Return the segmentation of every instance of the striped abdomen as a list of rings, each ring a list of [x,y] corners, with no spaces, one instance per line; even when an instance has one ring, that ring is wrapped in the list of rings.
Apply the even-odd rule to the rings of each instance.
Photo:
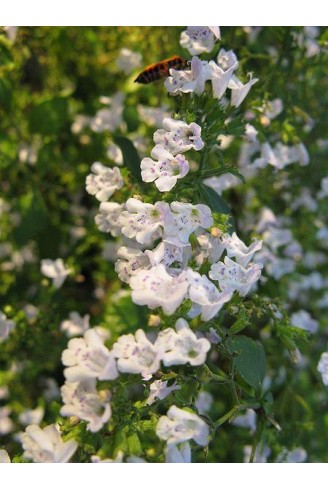
[[[146,84],[160,80],[169,76],[169,70],[172,68],[178,70],[184,69],[187,65],[187,61],[182,58],[178,56],[175,56],[153,64],[148,66],[138,76],[134,81],[138,83]]]

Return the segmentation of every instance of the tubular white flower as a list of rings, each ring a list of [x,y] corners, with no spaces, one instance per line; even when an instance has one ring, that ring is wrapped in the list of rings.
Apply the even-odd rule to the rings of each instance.
[[[228,87],[232,90],[231,97],[231,105],[234,107],[239,107],[244,100],[248,94],[251,88],[259,79],[250,77],[249,81],[244,85],[237,77],[233,75],[229,82]]]
[[[143,330],[139,329],[135,334],[136,335],[129,334],[121,336],[114,345],[112,351],[117,361],[117,365],[120,372],[125,373],[141,374],[144,376],[155,373],[160,368],[160,352],[147,338]]]
[[[142,56],[139,52],[134,52],[126,48],[122,48],[119,53],[119,55],[117,59],[116,58],[116,63],[117,67],[121,70],[126,74],[127,74],[131,73],[134,69],[140,66],[142,60]]]
[[[223,69],[212,60],[209,63],[208,69],[209,71],[209,78],[212,83],[213,94],[214,98],[219,99],[223,96],[227,88],[232,76],[234,71],[238,68],[238,62],[231,66],[226,70]]]
[[[12,320],[7,319],[7,317],[1,310],[0,313],[0,343],[7,339],[10,334],[10,333],[15,327],[15,322]]]
[[[146,399],[145,403],[148,405],[152,405],[157,400],[162,400],[168,396],[168,395],[174,391],[182,389],[181,388],[175,381],[171,386],[167,386],[168,382],[169,381],[155,380],[150,386],[150,394],[148,398]]]
[[[164,129],[160,129],[155,132],[153,137],[155,144],[165,149],[173,155],[185,152],[192,149],[199,151],[204,147],[204,143],[201,137],[201,127],[195,123],[187,124],[186,122],[179,120],[175,120],[169,117],[163,119],[162,125]]]
[[[60,433],[56,426],[52,424],[42,429],[38,426],[33,424],[28,426],[21,437],[22,444],[24,451],[24,456],[36,463],[67,463],[73,455],[79,445],[73,440],[63,442],[61,438]]]
[[[89,194],[94,195],[99,201],[104,202],[108,200],[114,193],[117,190],[123,187],[124,182],[121,175],[119,167],[110,168],[105,166],[99,162],[94,162],[91,167],[92,174],[89,174],[86,178],[86,189]]]
[[[209,80],[210,73],[207,61],[202,61],[194,55],[191,62],[191,69],[185,71],[170,69],[170,76],[165,80],[164,85],[165,87],[171,95],[179,95],[179,93],[193,93],[200,95],[204,92],[206,80]]]
[[[75,311],[71,311],[69,315],[69,319],[62,321],[60,325],[60,330],[65,332],[68,337],[75,337],[84,334],[90,327],[89,321],[90,319],[90,315],[86,315],[82,318],[79,313]]]
[[[234,257],[237,263],[245,268],[249,263],[252,259],[255,252],[259,251],[262,247],[262,240],[254,240],[248,248],[239,238],[235,232],[231,235],[224,235],[223,239],[226,249],[228,257]]]
[[[149,244],[155,239],[161,237],[163,227],[172,220],[170,207],[166,202],[162,201],[157,202],[153,205],[148,203],[144,203],[134,198],[130,198],[126,203],[126,211],[123,211],[120,218],[122,226],[122,233],[129,238],[135,238],[140,244]]]
[[[324,352],[323,354],[322,352],[317,368],[318,372],[321,374],[324,385],[328,386],[328,352]]]
[[[123,103],[125,98],[124,92],[118,92],[111,97],[101,97],[100,100],[103,103],[110,106],[109,108],[100,109],[96,114],[91,120],[90,124],[90,128],[95,132],[100,133],[106,131],[112,132],[122,125],[123,117],[123,113],[124,107]]]
[[[205,52],[208,53],[212,51],[216,40],[221,39],[220,28],[217,26],[189,26],[186,31],[182,31],[180,38],[180,43],[182,47],[188,50],[191,55],[197,55]]]
[[[177,445],[167,445],[164,450],[165,454],[165,463],[191,463],[191,453],[190,444],[187,442]]]
[[[107,392],[105,397],[100,396],[96,389],[96,380],[88,378],[78,382],[67,382],[62,386],[61,391],[62,397],[64,404],[60,411],[62,416],[75,416],[80,419],[88,422],[87,428],[92,432],[98,432],[111,417],[111,410],[109,402],[108,404],[109,396]]]
[[[99,213],[95,217],[95,222],[99,230],[105,232],[109,232],[112,236],[116,237],[121,235],[121,227],[120,216],[122,212],[125,208],[125,206],[114,202],[103,202],[100,204]]]
[[[194,317],[200,314],[203,321],[208,321],[216,316],[223,306],[231,299],[233,292],[230,290],[220,292],[212,282],[208,279],[206,275],[202,276],[196,272],[193,272],[189,291],[189,297],[194,304],[192,308],[189,312],[189,317]]]
[[[174,156],[162,147],[158,145],[151,151],[151,156],[158,161],[155,161],[150,158],[144,158],[141,162],[141,171],[142,179],[146,182],[154,182],[159,191],[163,192],[171,190],[176,184],[178,179],[183,178],[189,171],[189,163],[182,154]]]
[[[62,361],[64,365],[68,367],[64,370],[64,374],[67,380],[71,382],[80,381],[89,378],[97,378],[100,380],[111,380],[117,378],[118,374],[115,359],[113,353],[107,349],[104,343],[104,336],[100,328],[94,328],[86,331],[83,338],[79,338],[73,339],[68,342],[68,349],[64,350],[62,354]]]
[[[53,279],[53,286],[58,289],[62,286],[66,278],[72,270],[68,268],[66,268],[62,259],[59,258],[54,261],[50,259],[45,259],[41,260],[41,273],[47,277]]]
[[[162,307],[165,314],[172,315],[181,304],[185,297],[189,286],[189,281],[188,272],[184,271],[176,276],[171,276],[166,270],[164,264],[160,264],[148,270],[140,270],[130,279],[130,286],[132,289],[132,298],[133,302],[139,305],[146,305],[151,309]]]
[[[176,322],[175,326],[176,332],[172,329],[167,329],[159,333],[158,337],[155,344],[162,352],[162,359],[165,366],[178,365],[189,363],[193,366],[204,364],[206,360],[206,356],[211,347],[210,343],[207,339],[203,338],[198,339],[193,331],[189,327],[188,323],[182,317]]]
[[[151,265],[154,266],[162,264],[166,267],[170,267],[174,262],[179,262],[182,266],[186,264],[191,254],[191,247],[188,246],[184,247],[180,247],[173,244],[162,241],[158,245],[155,249],[151,250],[146,250],[145,253],[148,257]]]
[[[204,446],[208,443],[209,429],[206,423],[197,415],[181,409],[173,405],[168,411],[166,416],[160,417],[156,429],[156,433],[158,437],[166,441],[168,445],[174,445],[186,442],[192,439],[200,446]]]
[[[212,264],[220,260],[222,254],[225,249],[225,244],[219,236],[215,237],[211,234],[205,231],[195,232],[197,241],[199,245],[195,251],[195,260],[199,266],[203,264],[206,259]]]
[[[254,264],[252,263],[248,265],[247,270],[240,265],[233,261],[229,257],[225,257],[224,262],[219,262],[212,265],[209,274],[210,278],[219,282],[220,289],[225,292],[229,292],[238,291],[241,296],[245,296],[249,292],[251,288],[260,277],[261,274],[262,264]]]
[[[11,463],[11,462],[8,452],[5,450],[1,449],[0,452],[0,463]]]
[[[115,269],[120,279],[124,282],[129,283],[132,276],[136,274],[139,269],[148,269],[150,266],[150,261],[147,255],[143,251],[136,249],[123,246],[124,247],[120,247],[117,253],[118,259],[115,264]]]
[[[183,203],[175,201],[171,203],[171,209],[173,213],[173,226],[167,226],[164,231],[164,240],[170,243],[180,246],[189,245],[189,238],[190,234],[201,228],[204,229],[210,228],[214,222],[212,215],[211,210],[208,206],[201,204],[193,205],[189,203]]]

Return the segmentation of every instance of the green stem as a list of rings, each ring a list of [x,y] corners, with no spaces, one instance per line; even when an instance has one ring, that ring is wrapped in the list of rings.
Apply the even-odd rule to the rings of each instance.
[[[249,463],[254,463],[255,453],[256,455],[256,450],[261,438],[262,432],[264,427],[262,418],[261,417],[257,425],[256,430],[253,441],[252,446],[252,448]]]

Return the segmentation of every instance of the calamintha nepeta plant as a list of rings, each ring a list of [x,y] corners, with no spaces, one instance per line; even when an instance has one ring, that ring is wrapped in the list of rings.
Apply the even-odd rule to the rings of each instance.
[[[67,462],[76,450],[87,460],[97,462],[191,462],[195,452],[202,461],[214,442],[218,444],[220,427],[231,422],[253,428],[249,458],[251,462],[265,451],[263,435],[265,428],[281,429],[272,412],[272,398],[265,386],[265,352],[261,342],[241,333],[258,313],[271,315],[273,324],[279,316],[273,305],[251,297],[257,287],[265,261],[261,262],[262,240],[255,237],[247,246],[235,232],[230,208],[209,184],[209,180],[228,175],[243,180],[236,168],[224,164],[217,142],[218,135],[239,134],[243,123],[237,111],[258,79],[251,77],[244,83],[237,76],[239,64],[234,52],[220,49],[216,57],[210,61],[199,59],[198,54],[212,52],[220,38],[219,27],[191,27],[181,34],[181,44],[193,56],[186,70],[171,70],[164,84],[176,107],[174,112],[164,118],[153,136],[154,146],[149,155],[140,161],[132,144],[122,136],[115,140],[122,151],[125,167],[108,167],[99,162],[94,162],[86,179],[86,190],[101,203],[95,221],[100,231],[110,233],[120,241],[115,268],[120,280],[128,285],[133,303],[152,310],[146,325],[116,338],[110,336],[110,326],[92,328],[79,317],[81,337],[71,339],[62,355],[65,383],[61,389],[63,404],[59,413],[66,418],[60,431],[51,425],[42,430],[36,426],[30,425],[21,439],[26,457],[36,462]],[[301,157],[306,165],[306,154],[300,145],[285,153],[281,147],[272,149],[268,143],[258,143],[255,129],[248,123],[245,136],[261,152],[254,169],[269,164],[279,167],[281,159],[277,152],[282,153],[288,162]],[[230,407],[214,419],[209,416],[211,383],[228,389]],[[55,262],[43,261],[43,273],[53,279],[55,287],[60,287],[69,272],[59,260]],[[116,110],[112,107],[112,113],[103,111],[93,122],[95,132],[101,127],[113,129]],[[97,441],[97,454],[89,454],[85,432],[101,435]],[[285,335],[290,351],[296,350],[295,339]],[[230,101],[226,91],[231,90]]]

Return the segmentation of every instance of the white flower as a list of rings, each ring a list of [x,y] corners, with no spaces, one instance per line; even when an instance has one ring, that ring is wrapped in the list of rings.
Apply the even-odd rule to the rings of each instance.
[[[300,447],[289,451],[285,449],[278,455],[275,462],[278,463],[303,463],[306,461],[307,457],[307,453],[305,449]]]
[[[143,251],[136,249],[123,246],[118,249],[117,253],[118,259],[115,264],[115,269],[120,279],[124,282],[129,283],[132,276],[136,274],[139,269],[148,269],[150,265],[149,259]]]
[[[167,329],[159,333],[158,337],[155,344],[162,353],[161,357],[165,366],[178,365],[189,363],[193,366],[204,364],[206,360],[206,356],[211,347],[210,343],[207,339],[203,338],[198,339],[193,331],[189,327],[188,323],[184,319],[180,318],[175,325],[176,332],[172,329]]]
[[[217,39],[221,39],[220,28],[217,26],[189,26],[186,31],[182,31],[180,38],[180,43],[182,47],[188,50],[191,55],[197,55],[205,52],[207,53],[211,52]]]
[[[162,147],[158,145],[151,151],[151,156],[158,161],[155,161],[150,158],[144,158],[141,162],[141,175],[144,182],[154,182],[159,191],[163,192],[171,190],[176,184],[178,179],[183,178],[189,171],[189,163],[182,154],[174,156]]]
[[[238,62],[237,62],[225,70],[223,69],[212,60],[209,63],[208,68],[209,74],[209,78],[212,82],[213,96],[214,98],[219,99],[223,96],[228,86],[234,71],[238,68]]]
[[[122,92],[118,92],[112,97],[101,97],[100,100],[103,103],[110,106],[109,108],[101,109],[97,112],[95,116],[91,120],[90,126],[92,130],[98,133],[106,131],[113,132],[122,125],[123,117],[124,103],[125,96]]]
[[[196,400],[195,401],[195,405],[200,415],[204,415],[208,413],[211,409],[211,407],[213,403],[213,397],[209,392],[205,391],[200,391],[197,396]]]
[[[114,143],[110,143],[107,149],[107,157],[111,160],[116,164],[119,165],[123,165],[123,155],[121,150],[118,145],[117,145]]]
[[[301,166],[306,166],[309,164],[310,160],[309,154],[304,144],[302,143],[300,143],[293,146],[296,158],[296,162],[297,160],[299,162]]]
[[[114,202],[101,202],[99,209],[100,213],[95,216],[95,221],[100,231],[112,233],[110,234],[115,237],[120,236],[122,227],[120,221],[120,216],[122,212],[125,208],[125,206]]]
[[[157,400],[162,400],[168,396],[168,395],[174,391],[181,389],[181,388],[175,381],[171,386],[167,386],[168,382],[169,381],[156,380],[149,386],[150,390],[150,394],[146,400],[145,403],[148,405],[152,405]]]
[[[15,327],[15,322],[11,320],[8,320],[5,314],[1,311],[0,312],[0,343],[8,338],[8,337],[10,333]]]
[[[237,263],[245,268],[249,263],[252,259],[255,252],[259,251],[262,247],[262,240],[254,240],[252,244],[248,247],[239,238],[235,232],[231,236],[225,235],[223,239],[226,249],[228,257],[234,257]]]
[[[311,316],[307,311],[303,310],[299,310],[299,311],[292,314],[290,321],[292,326],[294,326],[308,331],[311,333],[316,333],[318,329],[319,325],[319,322],[311,317]]]
[[[82,318],[79,313],[75,311],[71,311],[69,315],[69,319],[62,321],[60,325],[60,330],[65,332],[68,337],[75,337],[84,334],[90,327],[89,320],[91,315],[86,315]]]
[[[317,368],[319,373],[321,373],[323,382],[327,387],[328,385],[328,352],[324,352],[323,354],[322,352]]]
[[[49,278],[53,280],[53,286],[57,289],[61,287],[64,282],[66,278],[72,271],[72,269],[66,268],[62,259],[59,258],[54,261],[50,259],[45,259],[41,260],[41,270],[42,274]]]
[[[178,262],[183,265],[185,265],[190,257],[191,252],[190,251],[191,247],[180,247],[176,245],[161,241],[155,249],[151,250],[146,250],[145,253],[148,257],[151,265],[154,266],[162,264],[166,267],[171,266],[174,262]]]
[[[224,243],[219,236],[214,236],[207,232],[202,231],[200,232],[196,232],[196,237],[199,247],[197,245],[195,252],[195,260],[199,266],[203,264],[205,260],[208,260],[211,264],[218,261],[220,259],[225,247]]]
[[[18,418],[20,423],[25,426],[32,424],[40,424],[43,418],[44,414],[44,408],[42,407],[37,407],[36,409],[32,410],[25,410],[24,412],[20,413]]]
[[[171,212],[168,203],[161,201],[157,202],[154,204],[144,203],[134,198],[129,198],[126,203],[126,211],[121,212],[122,233],[129,238],[135,238],[139,243],[144,244],[150,243],[155,239],[160,237],[162,232],[161,227],[164,228],[169,221],[171,216]]]
[[[6,450],[0,449],[0,463],[11,463],[10,457],[9,456]]]
[[[222,48],[219,52],[217,59],[217,63],[219,67],[225,71],[229,70],[232,67],[238,65],[238,60],[236,55],[232,50],[226,51],[226,50]]]
[[[321,199],[326,198],[328,195],[328,176],[321,179],[321,189],[317,195],[318,198]]]
[[[141,54],[137,52],[134,52],[126,48],[122,48],[119,53],[119,55],[117,59],[116,60],[116,66],[126,74],[130,73],[141,64],[142,58]]]
[[[117,167],[110,168],[105,166],[99,162],[94,162],[91,167],[93,174],[89,174],[86,178],[86,189],[89,194],[94,195],[99,201],[103,202],[108,200],[114,193],[114,192],[122,187],[124,183],[119,168]]]
[[[206,275],[201,275],[195,272],[194,272],[190,281],[189,296],[190,299],[194,304],[188,314],[190,317],[194,317],[200,314],[203,321],[208,321],[216,316],[223,306],[231,299],[233,292],[230,290],[220,292],[212,282],[208,279]]]
[[[204,91],[206,82],[210,76],[209,65],[207,61],[203,61],[193,55],[190,70],[180,70],[170,69],[170,76],[165,80],[164,85],[168,92],[172,95],[179,95],[179,93],[194,93],[200,96]]]
[[[217,280],[222,291],[238,291],[241,296],[246,296],[255,282],[259,279],[261,274],[262,264],[254,264],[252,263],[248,265],[247,269],[233,261],[229,257],[225,257],[224,262],[219,262],[212,265],[209,273],[209,277],[214,280]]]
[[[54,424],[49,425],[43,429],[38,426],[33,424],[28,426],[21,437],[22,444],[24,451],[24,457],[31,459],[36,463],[67,463],[71,457],[72,457],[78,446],[74,440],[70,440],[65,442],[61,439],[60,432]]]
[[[14,424],[11,418],[10,419],[11,409],[9,406],[2,406],[4,407],[0,407],[0,436],[8,434],[14,430]]]
[[[268,244],[272,250],[276,253],[280,247],[289,244],[293,239],[292,232],[288,229],[270,227],[267,231],[264,232],[263,237],[264,242]]]
[[[160,129],[155,132],[153,137],[155,144],[160,146],[167,150],[174,155],[185,152],[192,149],[199,151],[204,147],[204,143],[201,137],[201,128],[198,124],[194,123],[187,124],[186,122],[167,117],[163,119],[162,125],[164,129]]]
[[[256,429],[256,413],[255,411],[251,409],[247,409],[245,413],[246,414],[236,416],[232,422],[233,425],[240,427],[248,428],[250,429],[252,433],[254,433]]]
[[[200,446],[204,446],[208,444],[209,429],[206,423],[197,415],[181,409],[173,405],[168,411],[166,416],[160,417],[156,429],[156,433],[158,437],[166,441],[168,445],[174,445],[186,442],[192,439]]]
[[[62,397],[64,404],[60,411],[62,416],[75,416],[83,420],[88,422],[87,428],[92,432],[98,432],[109,419],[111,416],[111,410],[109,402],[109,393],[104,391],[104,397],[96,391],[96,379],[85,379],[79,382],[67,382],[62,386],[61,391]]]
[[[232,90],[231,99],[231,105],[234,107],[239,107],[244,100],[248,94],[251,88],[259,79],[250,77],[249,81],[244,85],[237,77],[233,75],[229,82],[228,87]]]
[[[176,445],[167,445],[164,450],[165,454],[165,463],[191,463],[191,453],[190,444],[187,442]]]
[[[120,372],[127,373],[141,374],[144,376],[155,373],[160,368],[160,352],[148,339],[143,330],[140,329],[136,331],[135,335],[129,334],[121,336],[114,345],[112,351],[117,361],[117,365]]]
[[[208,206],[201,204],[193,205],[189,203],[183,203],[175,201],[171,203],[171,209],[173,213],[173,226],[167,226],[164,231],[164,240],[170,243],[180,246],[189,245],[189,238],[190,234],[201,228],[206,229],[211,227],[214,222],[212,215],[211,210]]]
[[[97,378],[100,380],[111,380],[117,378],[118,374],[113,353],[107,349],[104,343],[104,336],[102,329],[94,328],[86,331],[83,338],[71,339],[68,343],[68,349],[64,350],[62,354],[62,361],[65,366],[69,366],[64,371],[65,376],[68,381],[73,382],[82,380],[86,378]]]
[[[252,125],[248,123],[245,126],[245,135],[248,141],[253,143],[257,141],[257,136],[258,132],[253,125]]]
[[[203,180],[204,184],[210,187],[217,192],[217,194],[221,195],[223,191],[232,187],[236,186],[240,184],[240,179],[234,175],[230,173],[226,173],[222,175],[217,177],[216,176],[205,179]]]
[[[130,286],[132,289],[132,298],[133,302],[139,305],[146,305],[151,309],[162,307],[165,314],[169,315],[173,314],[183,301],[186,295],[189,285],[188,273],[184,271],[176,276],[171,276],[166,270],[164,264],[160,264],[148,270],[140,270],[130,279]]]

